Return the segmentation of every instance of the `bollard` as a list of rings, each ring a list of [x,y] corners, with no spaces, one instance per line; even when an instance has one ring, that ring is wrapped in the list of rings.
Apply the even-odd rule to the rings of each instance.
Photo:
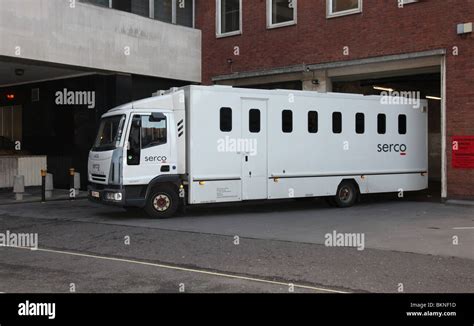
[[[23,196],[25,191],[25,184],[24,179],[25,179],[23,175],[19,175],[14,177],[14,184],[13,191],[15,194],[15,200],[19,201],[23,200]]]
[[[74,168],[70,168],[69,170],[70,182],[70,199],[73,200],[75,199],[75,191],[74,184],[75,176],[74,178],[75,173],[75,169]]]
[[[78,196],[80,191],[80,174],[79,172],[75,172],[74,177],[74,184],[75,196]]]
[[[41,198],[42,203],[46,202],[46,180],[47,170],[43,170],[42,168],[41,173],[42,180],[41,187]]]
[[[46,176],[45,189],[45,195],[46,199],[51,199],[53,196],[54,187],[53,184],[53,175],[49,173],[48,172]]]

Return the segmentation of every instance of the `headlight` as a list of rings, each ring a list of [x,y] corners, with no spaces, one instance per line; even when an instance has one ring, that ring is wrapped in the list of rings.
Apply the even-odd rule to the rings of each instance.
[[[122,193],[118,193],[108,192],[106,195],[106,199],[110,201],[115,201],[119,202],[122,201],[123,197]]]

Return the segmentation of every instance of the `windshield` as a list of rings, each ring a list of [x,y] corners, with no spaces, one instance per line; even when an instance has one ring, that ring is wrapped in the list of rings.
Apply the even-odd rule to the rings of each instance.
[[[101,121],[97,137],[93,147],[93,151],[104,151],[111,150],[115,149],[118,145],[122,137],[124,123],[125,121],[125,115],[121,115],[119,116],[114,116],[103,118]]]

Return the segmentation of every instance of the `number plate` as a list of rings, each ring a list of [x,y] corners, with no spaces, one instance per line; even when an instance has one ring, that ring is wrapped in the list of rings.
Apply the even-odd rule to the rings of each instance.
[[[96,198],[100,198],[100,193],[95,191],[92,191],[91,194],[92,197]]]

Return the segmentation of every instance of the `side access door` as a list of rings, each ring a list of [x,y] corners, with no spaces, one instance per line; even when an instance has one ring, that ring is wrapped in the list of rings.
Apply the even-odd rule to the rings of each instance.
[[[240,141],[240,146],[242,153],[242,200],[248,200],[267,199],[268,194],[267,177],[267,111],[268,102],[264,99],[242,99],[242,137]]]

